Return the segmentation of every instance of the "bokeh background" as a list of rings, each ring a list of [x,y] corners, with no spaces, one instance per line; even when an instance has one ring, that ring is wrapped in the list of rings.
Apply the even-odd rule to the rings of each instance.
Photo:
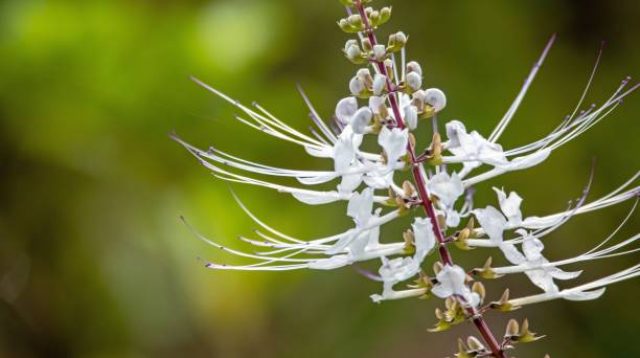
[[[204,269],[200,258],[233,261],[194,238],[178,219],[181,214],[206,235],[242,248],[236,236],[250,234],[255,226],[232,200],[227,184],[217,181],[167,135],[172,131],[203,147],[212,145],[253,160],[299,168],[329,167],[330,162],[308,159],[300,149],[258,134],[232,120],[236,110],[188,80],[191,74],[247,103],[256,100],[299,129],[307,128],[306,110],[294,87],[300,82],[325,118],[331,114],[336,101],[347,94],[347,80],[355,70],[339,53],[346,38],[334,24],[343,13],[337,0],[85,1],[3,0],[0,9],[0,357],[158,357],[181,356],[236,357],[441,357],[454,352],[456,336],[473,331],[467,326],[443,334],[428,334],[437,301],[405,301],[374,305],[367,297],[381,288],[348,268],[336,272],[252,273],[216,272]],[[576,104],[596,57],[601,40],[608,44],[588,102],[601,103],[626,75],[640,77],[640,2],[634,0],[394,1],[393,19],[383,32],[401,29],[410,34],[409,56],[422,62],[428,85],[445,89],[450,103],[442,119],[460,118],[486,136],[507,108],[551,33],[558,32],[559,38],[528,98],[501,141],[508,147],[536,139],[555,126]],[[635,94],[606,121],[554,154],[542,167],[506,176],[478,188],[478,205],[493,203],[492,184],[521,192],[526,213],[534,216],[557,211],[580,194],[589,174],[592,158],[597,157],[596,178],[590,198],[595,198],[616,187],[639,169],[640,94]],[[636,281],[615,285],[599,301],[583,303],[553,302],[515,312],[514,318],[530,317],[534,330],[549,335],[543,342],[521,347],[517,357],[604,357],[640,357],[638,343],[640,284]],[[343,204],[306,208],[291,198],[264,190],[234,186],[241,198],[264,220],[292,235],[309,239],[348,228]],[[546,240],[548,256],[556,259],[583,251],[612,231],[630,207],[631,203],[575,219]],[[637,256],[588,265],[582,281],[637,263]],[[535,292],[523,278],[511,278],[488,284],[493,298],[509,286],[516,295]],[[454,253],[455,258],[471,266],[491,253]],[[623,239],[640,228],[637,214],[620,234]],[[500,334],[506,318],[492,313],[488,319]],[[397,235],[406,222],[383,230],[387,236]]]

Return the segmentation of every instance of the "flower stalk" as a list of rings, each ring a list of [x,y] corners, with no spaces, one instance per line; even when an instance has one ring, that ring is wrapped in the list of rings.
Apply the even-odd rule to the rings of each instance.
[[[614,237],[632,216],[638,200],[617,229],[590,251],[567,259],[549,260],[543,255],[544,239],[574,216],[599,210],[640,197],[640,171],[614,191],[596,200],[587,201],[593,173],[581,196],[562,212],[540,216],[525,216],[520,208],[524,199],[516,193],[495,187],[499,207],[474,208],[474,185],[512,171],[524,170],[542,163],[555,151],[584,133],[611,113],[624,98],[639,88],[640,84],[629,87],[630,79],[626,79],[602,105],[578,111],[596,73],[595,67],[575,111],[544,138],[516,148],[504,149],[497,141],[512,120],[555,40],[554,34],[535,64],[514,102],[487,139],[458,120],[449,121],[441,133],[436,119],[447,104],[445,93],[436,88],[422,89],[423,69],[417,61],[406,63],[405,48],[408,38],[403,32],[391,33],[387,46],[379,43],[375,30],[390,19],[391,7],[375,10],[364,6],[373,0],[339,0],[346,6],[348,17],[337,22],[341,30],[359,37],[345,42],[344,55],[354,64],[372,66],[359,69],[349,83],[350,96],[337,102],[333,124],[327,124],[300,87],[300,92],[316,128],[310,128],[311,136],[298,131],[256,103],[250,108],[196,79],[197,83],[239,109],[238,121],[262,133],[303,148],[310,156],[329,159],[333,162],[332,170],[301,170],[277,167],[249,161],[212,147],[204,151],[172,134],[172,137],[218,178],[225,181],[269,189],[288,194],[306,205],[322,205],[340,201],[347,202],[346,214],[353,220],[353,227],[338,234],[306,240],[283,233],[265,223],[233,194],[241,208],[260,227],[255,232],[258,238],[240,237],[241,241],[256,248],[249,252],[228,247],[204,236],[187,224],[196,237],[225,253],[252,262],[247,264],[206,263],[209,269],[247,271],[332,270],[371,260],[380,260],[378,275],[360,270],[366,278],[382,283],[382,293],[369,296],[377,303],[414,297],[444,299],[445,309],[436,309],[437,325],[429,331],[439,332],[466,321],[472,321],[485,343],[474,337],[459,340],[457,357],[507,357],[506,350],[542,338],[530,332],[527,319],[521,325],[511,320],[502,340],[494,334],[483,317],[486,312],[508,312],[521,306],[557,299],[583,301],[599,298],[609,285],[640,276],[638,265],[600,279],[566,289],[558,286],[557,281],[575,280],[583,271],[565,271],[560,267],[637,253],[640,234],[615,244]],[[517,274],[525,277],[544,293],[512,299],[508,288],[499,300],[484,304],[487,293],[483,281]],[[467,270],[455,264],[450,249],[452,244],[463,252],[476,248],[500,251],[511,265],[493,268],[490,255],[483,267]],[[414,214],[417,207],[422,207],[425,217],[414,216],[411,226],[401,234],[402,241],[380,242],[380,227],[403,216]],[[429,120],[434,134],[430,147],[418,154],[413,132],[423,120]],[[360,149],[365,137],[374,137],[383,151],[379,154]],[[423,268],[430,254],[436,251],[439,257],[433,265],[433,278]],[[394,173],[405,170],[411,171],[411,179],[399,184],[394,180]],[[262,177],[295,179],[304,187],[285,185]],[[335,190],[317,190],[314,186],[339,180]],[[406,289],[396,290],[399,285],[414,280]],[[368,100],[368,105],[360,106],[361,100]],[[399,52],[402,65],[395,60]]]
[[[454,264],[451,254],[448,249],[446,239],[440,226],[434,205],[429,194],[426,181],[423,175],[422,163],[418,161],[413,143],[410,140],[407,145],[407,151],[410,157],[412,174],[422,206],[427,216],[431,221],[433,231],[438,242],[438,250],[441,261],[444,265],[454,266]],[[486,343],[488,345],[493,356],[497,358],[505,358],[507,357],[501,346],[483,317],[482,313],[478,311],[475,307],[467,305],[463,298],[458,298],[462,304],[467,306],[467,312]],[[363,4],[361,0],[355,0],[354,4],[360,15],[363,21],[365,29],[364,31],[370,42],[375,46],[378,42],[374,30],[371,26]],[[404,129],[405,126],[395,93],[390,93],[389,98],[389,103],[399,128]],[[373,60],[380,73],[386,77],[386,87],[389,92],[393,91],[394,87],[386,67],[382,61]]]

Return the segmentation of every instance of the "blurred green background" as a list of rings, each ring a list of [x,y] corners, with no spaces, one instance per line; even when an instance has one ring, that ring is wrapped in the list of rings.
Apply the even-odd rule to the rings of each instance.
[[[234,109],[187,79],[192,74],[246,103],[256,100],[299,129],[307,128],[306,110],[294,87],[300,82],[325,117],[329,117],[336,101],[346,95],[348,79],[355,70],[339,53],[346,38],[334,23],[343,14],[337,0],[87,1],[4,0],[0,6],[0,357],[141,357],[198,356],[221,357],[442,357],[454,351],[456,337],[473,331],[468,325],[441,335],[425,332],[435,321],[432,312],[439,302],[414,300],[373,305],[367,297],[381,288],[348,268],[336,272],[254,273],[216,272],[204,269],[198,257],[232,262],[193,237],[177,217],[184,215],[206,235],[242,248],[236,236],[251,234],[254,225],[233,202],[227,185],[215,179],[167,135],[173,130],[201,147],[212,145],[253,160],[299,168],[329,167],[329,162],[307,158],[302,150],[258,134],[233,121]],[[601,104],[625,76],[640,76],[639,1],[498,0],[494,1],[395,0],[393,19],[383,32],[401,29],[410,34],[409,57],[422,62],[426,85],[444,88],[450,103],[442,119],[458,118],[487,135],[507,108],[551,33],[559,32],[558,41],[522,109],[501,140],[507,148],[539,138],[574,108],[591,69],[601,40],[608,40],[604,58],[588,100]],[[640,95],[635,94],[607,120],[554,154],[544,165],[522,173],[514,173],[479,187],[478,205],[493,203],[492,184],[519,191],[525,198],[525,214],[540,215],[560,210],[583,190],[594,155],[598,159],[591,199],[607,193],[638,170]],[[614,285],[600,301],[584,303],[553,302],[515,312],[514,318],[530,317],[534,330],[549,335],[544,341],[520,348],[517,357],[542,357],[546,351],[554,357],[640,357],[637,335],[640,286],[637,281]],[[235,186],[235,190],[262,219],[288,233],[304,239],[334,233],[349,227],[343,204],[309,208],[275,192]],[[631,203],[575,219],[546,240],[549,258],[562,258],[585,250],[613,230]],[[588,265],[582,281],[637,263],[637,256]],[[489,283],[491,297],[497,297],[507,285],[516,295],[535,292],[522,277]],[[490,253],[454,253],[456,259],[469,265],[481,261]],[[619,236],[624,239],[640,227],[637,214]],[[492,313],[488,320],[500,334],[506,318]],[[406,222],[384,229],[385,235],[397,235]]]

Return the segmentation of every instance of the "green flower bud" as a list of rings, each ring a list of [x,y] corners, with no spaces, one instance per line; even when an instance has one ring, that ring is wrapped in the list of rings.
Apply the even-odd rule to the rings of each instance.
[[[350,15],[347,19],[348,23],[355,28],[363,28],[364,26],[364,24],[362,18],[359,14],[352,14],[354,15]]]
[[[391,17],[392,9],[391,7],[384,7],[379,11],[380,13],[380,18],[377,24],[377,26],[381,25],[389,21]]]
[[[345,45],[344,51],[346,58],[350,61],[355,64],[362,64],[367,62],[367,58],[363,53],[358,43],[358,41],[354,40],[348,40]]]
[[[397,52],[404,48],[406,44],[408,39],[406,35],[401,31],[396,33],[389,36],[387,51],[392,52]]]

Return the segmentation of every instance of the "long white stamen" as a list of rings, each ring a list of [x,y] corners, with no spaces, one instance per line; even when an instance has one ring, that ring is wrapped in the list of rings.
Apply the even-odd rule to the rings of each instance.
[[[495,143],[499,138],[510,122],[515,114],[542,65],[556,38],[554,33],[548,42],[542,54],[527,77],[521,90],[516,98],[504,116],[491,134],[488,139],[491,142]]]

